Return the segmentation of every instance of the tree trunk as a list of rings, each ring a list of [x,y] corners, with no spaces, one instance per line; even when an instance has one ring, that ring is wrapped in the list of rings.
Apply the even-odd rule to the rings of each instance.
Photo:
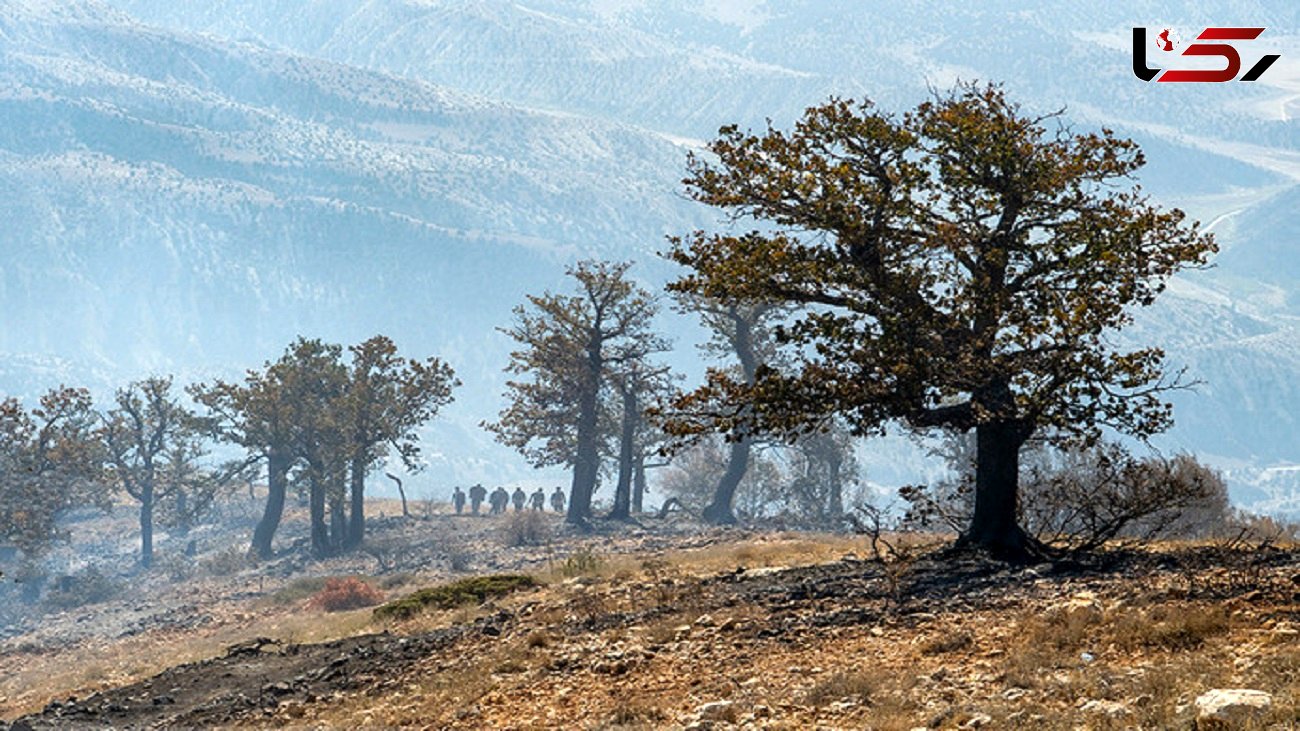
[[[313,555],[317,558],[324,558],[328,556],[330,548],[328,526],[325,519],[326,503],[326,487],[323,477],[315,467],[310,467],[309,486],[309,506],[311,545]]]
[[[622,393],[623,408],[618,477],[613,508],[609,515],[610,519],[630,520],[631,497],[634,466],[634,442],[638,416],[638,406],[635,388],[629,383]]]
[[[395,483],[398,490],[402,506],[403,517],[408,518],[410,517],[406,495],[404,491],[402,480],[394,475],[386,472],[385,475],[387,477]]]
[[[141,539],[141,565],[147,569],[152,565],[153,551],[153,528],[154,494],[152,486],[147,484],[142,489],[141,494],[140,517]]]
[[[632,513],[639,514],[644,511],[643,504],[645,494],[647,490],[645,460],[647,456],[639,451],[636,455],[633,475],[632,506]]]
[[[600,354],[601,342],[594,339],[588,346],[587,371],[580,399],[574,472],[566,521],[571,524],[585,525],[591,514],[591,504],[599,469],[598,416],[598,402],[600,386],[600,378],[603,362]]]
[[[263,515],[255,529],[249,553],[262,560],[272,558],[272,539],[278,527],[283,511],[286,496],[290,459],[273,451],[268,456],[268,495]]]
[[[840,476],[842,460],[836,458],[832,458],[829,475],[829,499],[827,509],[827,516],[831,524],[837,527],[844,515],[843,502],[843,489]]]
[[[959,541],[959,545],[979,548],[1002,560],[1023,561],[1033,557],[1034,543],[1019,526],[1017,520],[1018,468],[1019,450],[1029,435],[1023,425],[1015,422],[993,422],[976,427],[977,446],[974,514],[969,528]]]
[[[342,484],[331,484],[330,513],[330,535],[331,551],[336,552],[347,546],[349,539],[349,527],[346,496]]]
[[[731,444],[730,455],[727,468],[716,487],[712,502],[704,509],[702,516],[705,521],[714,525],[734,524],[737,522],[732,506],[736,491],[747,470],[751,449],[751,439],[745,438]]]
[[[178,523],[176,529],[179,535],[186,536],[192,528],[191,521],[191,517],[189,513],[187,491],[182,487],[177,486],[175,490],[176,510]]]
[[[364,540],[365,526],[365,513],[364,502],[366,467],[365,460],[360,458],[354,458],[351,463],[350,470],[350,494],[351,502],[350,523],[346,545],[350,548],[354,548],[362,544]]]

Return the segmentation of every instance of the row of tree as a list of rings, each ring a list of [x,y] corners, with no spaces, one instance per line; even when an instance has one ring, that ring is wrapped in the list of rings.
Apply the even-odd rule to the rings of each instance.
[[[703,515],[714,522],[734,521],[734,497],[758,445],[774,441],[842,446],[815,436],[841,430],[853,438],[879,433],[889,424],[975,435],[972,511],[961,542],[1013,559],[1042,548],[1020,525],[1020,451],[1032,439],[1066,447],[1094,444],[1107,429],[1145,439],[1173,422],[1162,393],[1185,384],[1165,373],[1159,348],[1120,349],[1112,335],[1133,321],[1132,309],[1151,304],[1175,271],[1205,264],[1217,248],[1181,211],[1155,207],[1129,179],[1145,162],[1136,145],[1109,132],[1075,134],[1054,115],[1028,116],[997,87],[966,84],[897,116],[839,99],[810,109],[791,131],[723,129],[707,155],[689,159],[688,193],[753,229],[694,233],[673,240],[669,257],[687,272],[669,286],[679,308],[698,313],[714,336],[705,349],[726,359],[694,390],[677,394],[671,373],[657,358],[670,346],[651,326],[661,302],[627,277],[627,263],[585,262],[574,266],[575,292],[528,297],[505,332],[519,345],[508,364],[508,407],[487,428],[538,466],[563,465],[572,468],[568,521],[586,523],[601,472],[617,464],[614,518],[638,508],[654,455],[721,433],[728,441],[726,463]],[[270,496],[253,540],[254,552],[268,556],[291,478],[310,491],[313,549],[321,555],[362,539],[364,478],[388,450],[413,466],[416,429],[448,401],[455,382],[451,369],[437,360],[398,359],[390,341],[379,338],[348,350],[307,339],[241,382],[195,386],[190,394],[210,412],[201,419],[207,434],[240,446],[267,465]],[[34,480],[58,479],[96,461],[72,447],[93,421],[85,394],[63,392],[29,415],[7,401],[4,428],[18,435],[10,460]],[[111,459],[113,479],[144,504],[160,494],[154,471],[179,452],[179,417],[150,402],[147,387],[137,386],[105,418],[121,456]],[[802,478],[804,487],[837,483],[845,462],[833,456]],[[838,488],[821,501],[830,514],[844,510]],[[49,500],[73,500],[81,475]],[[150,456],[156,434],[172,451]]]
[[[37,555],[59,536],[57,518],[70,507],[108,504],[119,493],[138,502],[142,564],[152,564],[155,515],[160,508],[168,509],[172,525],[183,532],[210,506],[222,487],[265,467],[268,491],[265,507],[253,535],[251,552],[268,558],[290,487],[297,486],[309,496],[312,553],[320,557],[361,544],[365,531],[364,501],[367,476],[391,454],[412,470],[419,469],[418,430],[451,400],[451,390],[459,384],[450,367],[436,358],[421,360],[401,358],[391,340],[380,335],[347,349],[318,340],[298,339],[279,359],[247,372],[242,380],[194,384],[187,391],[198,408],[187,407],[170,377],[151,377],[117,390],[111,406],[98,412],[84,389],[61,389],[50,392],[29,412],[15,398],[0,402],[0,532],[27,554]],[[215,440],[242,448],[244,457],[220,465],[206,459]]]

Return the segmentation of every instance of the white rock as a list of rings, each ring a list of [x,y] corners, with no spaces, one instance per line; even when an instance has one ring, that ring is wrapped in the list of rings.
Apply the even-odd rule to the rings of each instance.
[[[1086,701],[1079,706],[1080,710],[1085,713],[1093,713],[1107,716],[1113,718],[1119,718],[1129,714],[1128,708],[1122,703],[1114,701],[1096,699]]]
[[[732,717],[734,704],[730,701],[720,700],[703,704],[697,708],[696,712],[701,720],[713,721],[726,720]]]
[[[1262,715],[1271,708],[1272,698],[1267,692],[1253,689],[1212,689],[1197,697],[1194,703],[1198,714],[1198,721],[1218,721],[1234,726],[1242,725],[1247,721]]]

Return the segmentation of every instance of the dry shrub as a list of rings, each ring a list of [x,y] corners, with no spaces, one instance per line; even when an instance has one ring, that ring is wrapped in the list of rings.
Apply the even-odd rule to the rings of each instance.
[[[1108,627],[1118,645],[1127,649],[1149,647],[1170,650],[1184,650],[1199,647],[1208,639],[1226,633],[1230,628],[1230,616],[1227,610],[1219,606],[1184,606],[1156,606],[1147,611],[1133,610],[1111,618]]]
[[[1234,524],[1225,482],[1219,473],[1186,454],[1170,457],[1133,455],[1120,443],[1103,443],[1091,448],[1056,449],[1041,444],[1024,450],[1019,485],[1019,519],[1024,528],[1041,541],[1071,552],[1089,552],[1116,538],[1142,543],[1159,538],[1197,538],[1221,535]],[[929,528],[937,526],[959,531],[969,525],[974,503],[974,435],[963,435],[953,439],[943,454],[961,477],[935,486],[911,486],[900,489],[900,496],[909,504],[903,523],[911,527]]]
[[[122,593],[124,587],[121,582],[102,573],[98,568],[91,566],[73,575],[61,577],[54,582],[44,600],[47,606],[53,609],[70,609],[91,604],[101,603],[113,599]]]
[[[922,643],[919,649],[923,655],[934,655],[955,652],[971,648],[974,644],[974,635],[965,629],[954,632],[935,636]]]
[[[250,559],[245,548],[238,546],[231,546],[200,561],[200,569],[207,575],[217,577],[230,576],[250,567],[254,564]]]
[[[308,603],[309,608],[331,612],[351,610],[378,604],[383,601],[383,594],[376,588],[356,577],[334,577],[326,580],[323,589],[312,597]]]
[[[854,701],[864,705],[870,704],[874,695],[880,690],[880,683],[878,678],[863,672],[837,672],[817,682],[807,693],[806,701],[813,706],[823,706],[836,701],[845,700]]]
[[[543,513],[530,510],[509,515],[501,529],[501,537],[504,544],[509,547],[534,546],[546,545],[550,540],[552,533]]]
[[[558,569],[560,574],[567,578],[592,575],[599,573],[605,563],[603,558],[588,548],[582,548],[566,557]]]
[[[671,717],[663,709],[650,704],[643,700],[634,700],[629,702],[620,703],[613,713],[609,721],[612,726],[623,728],[648,729],[662,728],[664,724]]]

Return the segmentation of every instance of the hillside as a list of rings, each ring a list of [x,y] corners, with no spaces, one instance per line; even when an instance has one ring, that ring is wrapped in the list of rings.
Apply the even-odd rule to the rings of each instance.
[[[865,537],[759,532],[706,532],[679,518],[586,538],[558,534],[537,548],[503,550],[498,532],[507,519],[457,518],[433,513],[426,519],[380,521],[376,539],[422,536],[415,553],[453,540],[475,552],[470,574],[449,572],[426,557],[417,576],[383,572],[371,581],[393,600],[420,586],[472,585],[490,571],[528,572],[543,585],[396,619],[375,618],[370,608],[326,614],[307,601],[321,583],[288,579],[276,563],[185,586],[191,613],[167,611],[118,633],[121,599],[52,616],[54,624],[101,629],[100,634],[54,644],[40,632],[5,640],[4,715],[45,708],[12,724],[12,729],[185,726],[346,727],[429,725],[439,728],[1039,728],[1186,728],[1198,714],[1194,700],[1214,688],[1248,688],[1269,694],[1271,705],[1251,728],[1286,728],[1300,719],[1300,693],[1296,589],[1300,561],[1293,549],[1174,546],[1103,554],[1083,563],[1015,567],[943,555],[916,536],[898,558],[881,563]],[[311,567],[312,574],[348,569],[338,563]]]

